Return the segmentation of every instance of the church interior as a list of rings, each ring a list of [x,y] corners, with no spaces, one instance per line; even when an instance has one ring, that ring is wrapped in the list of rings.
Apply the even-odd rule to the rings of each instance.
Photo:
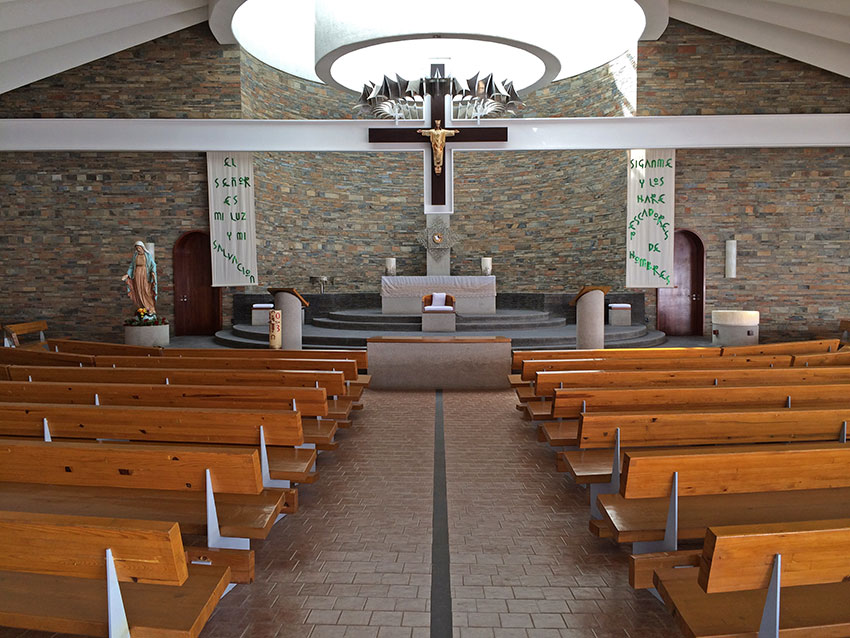
[[[0,0],[0,327],[0,455],[0,537],[14,540],[0,557],[0,638],[67,635],[233,638],[651,638],[671,636],[850,636],[850,456],[846,441],[850,351],[850,6],[830,0],[609,0],[456,6],[443,1],[417,11],[332,0]],[[105,558],[61,558],[66,538],[114,538]],[[436,51],[408,71],[389,45],[423,41]],[[635,255],[636,230],[658,257]],[[456,39],[476,46],[447,54]],[[766,621],[774,595],[777,621]]]

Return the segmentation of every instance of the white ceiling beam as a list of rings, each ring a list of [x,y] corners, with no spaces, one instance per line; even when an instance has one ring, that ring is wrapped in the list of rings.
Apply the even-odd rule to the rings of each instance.
[[[6,61],[70,44],[77,41],[90,40],[117,31],[173,15],[178,15],[206,7],[206,0],[146,0],[95,12],[46,21],[20,28],[5,34],[0,39],[0,62]]]
[[[367,129],[371,127],[393,127],[394,123],[385,121],[211,120],[156,119],[148,120],[87,119],[0,119],[0,151],[217,151],[373,151],[377,150],[422,151],[422,144],[375,145],[367,142]],[[850,114],[778,114],[774,115],[733,115],[650,117],[521,119],[495,123],[509,127],[509,142],[502,144],[490,144],[488,148],[507,150],[549,150],[662,148],[850,147]],[[404,126],[416,126],[417,122],[406,122]]]
[[[850,77],[850,2],[843,3],[836,12],[821,10],[788,1],[750,0],[743,2],[732,0],[669,0],[670,16],[676,19],[845,76]],[[829,10],[830,5],[822,2],[816,6]]]
[[[110,7],[97,11],[55,20],[48,14],[43,14],[41,22],[13,31],[3,32],[0,38],[0,94],[31,83],[200,23],[207,20],[207,0],[143,0],[130,3],[113,0]],[[92,8],[97,2],[93,0],[81,0],[80,7]],[[25,0],[34,3],[46,2],[50,4],[54,0]],[[0,4],[0,9],[17,2]],[[19,19],[26,19],[26,15],[19,15]]]
[[[33,25],[49,20],[57,20],[95,12],[139,2],[139,0],[76,0],[72,2],[65,0],[0,0],[0,31],[6,31]]]

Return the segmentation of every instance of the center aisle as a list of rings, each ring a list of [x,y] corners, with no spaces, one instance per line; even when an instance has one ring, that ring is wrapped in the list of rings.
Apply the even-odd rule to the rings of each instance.
[[[588,529],[588,506],[584,492],[555,470],[553,451],[537,441],[534,429],[514,408],[516,401],[513,391],[483,392],[456,392],[444,392],[444,419],[447,477],[448,513],[455,635],[461,638],[663,638],[680,636],[664,606],[645,591],[637,594],[628,586],[627,550],[593,537]]]
[[[266,542],[255,544],[257,581],[248,586],[240,586],[223,598],[201,638],[428,638],[429,622],[435,395],[433,391],[395,393],[366,390],[363,410],[356,413],[352,428],[338,432],[339,450],[320,453],[318,461],[319,480],[315,484],[299,486],[299,511],[277,523]]]

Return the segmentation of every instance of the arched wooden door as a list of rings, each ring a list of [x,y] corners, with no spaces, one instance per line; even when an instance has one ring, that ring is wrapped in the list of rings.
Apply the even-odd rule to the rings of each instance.
[[[674,275],[673,280],[674,288],[659,288],[657,296],[657,328],[669,335],[676,336],[703,335],[704,324],[705,252],[703,242],[696,233],[688,230],[676,230],[674,234]]]
[[[174,313],[175,335],[211,335],[221,328],[221,289],[212,287],[210,239],[206,232],[198,231],[191,231],[182,235],[175,243],[173,251],[175,309]]]

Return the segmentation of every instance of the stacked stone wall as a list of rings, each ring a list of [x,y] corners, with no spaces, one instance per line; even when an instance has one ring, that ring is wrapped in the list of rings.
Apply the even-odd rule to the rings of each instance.
[[[173,307],[172,246],[183,231],[208,229],[204,153],[11,153],[0,170],[0,264],[4,322],[47,318],[58,332],[86,338],[115,338],[129,306],[119,281],[136,238],[156,242],[160,276],[160,308],[171,317]],[[717,306],[761,309],[765,338],[798,337],[828,332],[848,312],[850,215],[846,203],[850,166],[846,149],[770,149],[706,150],[680,149],[677,153],[677,226],[697,231],[706,243],[706,315]],[[603,283],[624,289],[625,151],[547,152],[457,153],[453,227],[461,238],[452,258],[454,274],[476,274],[481,256],[491,256],[502,292],[568,292],[585,283]],[[262,287],[229,290],[224,303],[225,324],[230,321],[230,293],[264,291],[266,285],[285,284],[314,293],[309,276],[334,276],[336,292],[377,292],[384,256],[397,256],[401,274],[421,274],[425,268],[425,252],[415,239],[423,224],[420,155],[409,153],[257,153],[255,162],[258,256]],[[1,117],[155,117],[350,118],[353,96],[275,72],[234,47],[220,47],[205,27],[199,25],[0,96]],[[529,96],[522,117],[684,114],[846,112],[850,99],[849,79],[674,21],[660,41],[639,45],[636,104],[632,53],[578,77],[558,82]],[[739,239],[739,278],[722,278],[724,239]],[[648,321],[655,322],[654,294],[647,297]]]
[[[676,152],[676,227],[694,230],[704,239],[706,251],[705,334],[710,334],[712,309],[745,309],[761,311],[761,338],[772,340],[835,334],[839,319],[850,314],[850,265],[850,215],[846,195],[850,187],[850,158],[846,149],[682,149]],[[850,108],[850,80],[792,59],[673,20],[660,41],[639,45],[637,114],[642,115],[689,115],[847,112]],[[738,277],[730,280],[724,277],[725,239],[738,239]],[[650,323],[656,323],[656,293],[647,290],[647,312]]]
[[[0,324],[47,318],[51,335],[69,335],[79,338],[121,340],[123,320],[134,312],[119,277],[126,272],[135,240],[155,242],[159,284],[158,312],[173,320],[173,289],[172,248],[179,235],[190,230],[209,230],[205,153],[5,153],[0,171],[0,299],[4,300]],[[241,116],[240,49],[218,45],[206,25],[198,25],[115,54],[0,96],[0,117],[147,118],[231,118]]]

